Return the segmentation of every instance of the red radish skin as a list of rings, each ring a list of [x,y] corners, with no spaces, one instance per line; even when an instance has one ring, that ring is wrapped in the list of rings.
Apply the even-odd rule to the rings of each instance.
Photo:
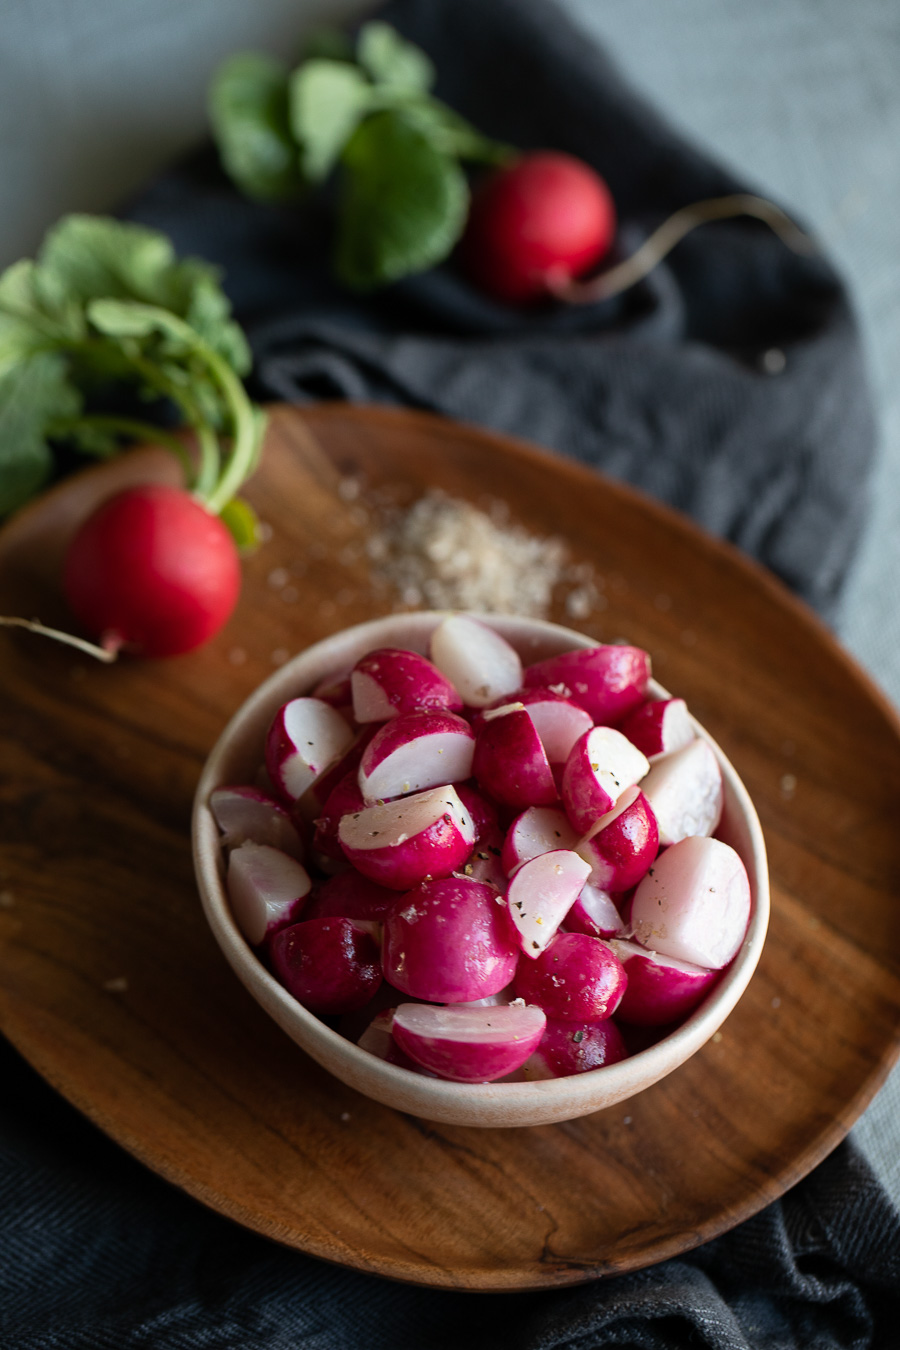
[[[108,499],[83,523],[66,550],[62,581],[67,601],[79,622],[109,650],[121,650],[145,657],[164,657],[186,653],[206,642],[223,627],[235,607],[240,589],[240,565],[234,541],[224,524],[186,491],[157,483],[128,489]]]
[[[434,1078],[438,1076],[420,1065],[402,1050],[393,1038],[392,1031],[394,1008],[376,1014],[356,1043],[359,1047],[387,1062],[422,1076]]]
[[[566,917],[563,926],[566,931],[583,933],[593,937],[610,938],[623,931],[625,926],[614,901],[610,893],[587,882]]]
[[[395,1011],[391,1032],[399,1047],[424,1067],[450,1081],[477,1083],[489,1082],[512,1073],[526,1061],[540,1042],[546,1026],[546,1017],[539,1008],[514,1005],[485,1008],[461,1007],[439,1008],[426,1004],[401,1004]]]
[[[524,1065],[521,1077],[526,1081],[565,1077],[617,1063],[629,1056],[620,1030],[612,1019],[591,1023],[574,1023],[548,1019],[543,1037],[536,1051]]]
[[[695,739],[696,734],[684,699],[673,698],[647,702],[626,718],[618,728],[652,762],[657,757],[681,749]]]
[[[300,697],[289,701],[280,708],[269,729],[265,750],[266,767],[274,785],[288,802],[295,802],[348,750],[354,739],[354,732],[340,713],[323,701],[309,697]]]
[[[400,714],[380,726],[363,753],[358,770],[358,784],[367,803],[389,799],[466,779],[471,775],[475,738],[469,723],[454,713],[439,709],[426,708]]]
[[[452,786],[443,786],[389,803],[374,805],[342,818],[337,835],[347,860],[370,879],[398,891],[408,890],[428,877],[447,877],[466,862],[474,845],[474,824]]]
[[[719,977],[718,972],[649,951],[630,941],[613,940],[610,944],[624,966],[629,982],[616,1016],[624,1022],[642,1026],[658,1026],[680,1021],[693,1011]]]
[[[614,202],[604,180],[585,162],[558,151],[539,151],[523,155],[511,165],[497,170],[476,189],[461,250],[464,267],[476,285],[494,298],[513,304],[527,303],[545,295],[553,288],[585,273],[607,253],[615,236],[616,220]]]
[[[469,1002],[500,992],[513,980],[520,949],[505,906],[492,887],[466,878],[454,877],[425,882],[411,891],[385,916],[383,956],[384,975],[388,982],[411,996],[432,1002],[455,1003]]]
[[[591,865],[590,884],[605,891],[620,892],[628,890],[642,879],[656,856],[658,850],[659,834],[656,820],[648,801],[638,787],[632,786],[618,800],[614,808],[575,846],[577,852]]]
[[[321,681],[311,692],[311,696],[320,699],[333,707],[349,720],[353,718],[353,704],[350,678],[349,674],[341,678],[335,678],[329,677]]]
[[[494,710],[482,721],[476,736],[472,770],[480,788],[498,803],[518,809],[534,805],[553,804],[559,799],[549,762],[529,714],[520,704]]]
[[[509,827],[504,841],[501,859],[506,876],[512,877],[518,868],[530,859],[557,849],[575,849],[579,837],[563,811],[554,807],[528,807],[517,816]]]
[[[338,783],[328,797],[320,815],[315,822],[315,828],[312,845],[314,851],[334,860],[343,860],[345,855],[338,838],[340,823],[345,815],[356,813],[363,809],[365,803],[358,784],[356,771],[350,770]]]
[[[243,786],[225,786],[212,792],[209,799],[210,809],[222,834],[221,843],[224,848],[232,849],[247,841],[269,845],[301,861],[304,856],[303,842],[291,817],[282,805],[260,789]]]
[[[621,963],[607,943],[580,933],[559,933],[547,949],[532,962],[519,961],[513,985],[517,997],[543,1008],[549,1018],[566,1021],[583,1022],[601,1021],[614,1014],[625,991],[627,979]]]
[[[651,670],[649,656],[644,650],[630,646],[613,644],[575,650],[535,663],[525,669],[523,680],[526,687],[548,688],[583,708],[597,725],[615,725],[643,703]]]
[[[376,993],[382,982],[379,948],[372,930],[374,926],[343,918],[321,918],[295,924],[276,933],[269,942],[269,952],[275,974],[291,995],[312,1012],[325,1016],[350,1012],[365,1005]]]
[[[522,864],[509,883],[506,898],[510,919],[517,932],[522,950],[528,958],[535,959],[546,949],[583,888],[589,872],[589,865],[573,851],[553,850],[539,855]]]
[[[229,857],[226,882],[230,905],[236,921],[244,936],[251,945],[258,946],[271,934],[299,920],[311,888],[310,876],[297,860],[273,847],[248,841],[233,849]]]
[[[584,833],[590,832],[615,806],[622,793],[640,781],[648,772],[649,762],[620,732],[606,726],[597,726],[583,736],[574,746],[566,763],[562,780],[562,799],[568,817],[573,826]]]
[[[696,836],[683,839],[664,850],[637,888],[631,905],[631,922],[635,939],[645,948],[712,970],[724,968],[736,955],[744,939],[752,910],[749,880],[741,858],[733,848],[718,839]]]
[[[459,712],[463,706],[462,700],[454,687],[437,668],[423,656],[405,649],[383,648],[369,653],[358,662],[350,676],[354,714],[358,723],[382,722],[398,715],[425,708]]]
[[[303,910],[303,920],[317,918],[340,917],[369,922],[383,922],[385,916],[398,899],[398,892],[377,884],[351,868],[328,879],[315,887]]]
[[[430,649],[433,662],[453,685],[469,708],[484,708],[519,688],[522,682],[522,664],[518,653],[501,635],[477,620],[465,614],[453,614],[439,624],[431,636]]]

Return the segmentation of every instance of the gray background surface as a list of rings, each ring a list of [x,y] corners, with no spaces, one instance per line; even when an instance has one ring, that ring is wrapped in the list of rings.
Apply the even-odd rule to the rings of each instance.
[[[584,0],[563,0],[573,17],[606,44],[629,76],[678,126],[763,194],[773,197],[812,227],[848,280],[862,323],[882,432],[870,521],[837,624],[839,637],[896,704],[900,705],[900,388],[900,9],[895,0]],[[109,209],[205,132],[205,86],[218,61],[238,47],[253,46],[292,57],[307,26],[323,17],[337,21],[374,7],[356,0],[4,0],[0,19],[0,267],[35,249],[46,227],[65,211]],[[855,1129],[855,1136],[900,1204],[900,1067]]]

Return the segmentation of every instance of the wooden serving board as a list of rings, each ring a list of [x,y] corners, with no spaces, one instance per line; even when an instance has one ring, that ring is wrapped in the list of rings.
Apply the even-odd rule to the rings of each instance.
[[[3,806],[0,846],[0,1027],[37,1069],[76,1106],[150,1167],[214,1209],[281,1242],[345,1265],[427,1285],[486,1290],[541,1288],[638,1268],[693,1247],[750,1216],[802,1177],[836,1145],[882,1083],[900,1039],[900,733],[891,708],[815,619],[762,571],[666,509],[573,463],[477,430],[406,411],[328,406],[275,410],[261,470],[246,490],[272,535],[248,564],[241,605],[222,636],[197,653],[165,662],[105,666],[26,633],[0,632]],[[205,757],[231,713],[278,662],[332,631],[391,608],[391,594],[373,589],[361,551],[363,503],[384,488],[408,500],[435,485],[480,505],[487,495],[507,501],[513,519],[540,536],[558,535],[603,579],[606,607],[580,626],[599,638],[623,637],[652,651],[659,680],[682,695],[726,751],[754,797],[768,842],[774,909],[767,948],[746,996],[715,1039],[673,1076],[621,1106],[569,1124],[505,1132],[434,1126],[374,1104],[328,1077],[271,1023],[231,974],[204,923],[191,872],[190,800]],[[98,498],[125,481],[177,473],[166,456],[144,451],[69,481],[0,531],[0,611],[66,624],[56,580],[65,536]]]

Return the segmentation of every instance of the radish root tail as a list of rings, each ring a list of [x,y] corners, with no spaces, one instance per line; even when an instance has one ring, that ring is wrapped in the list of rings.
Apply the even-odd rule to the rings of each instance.
[[[117,659],[118,647],[108,649],[62,631],[45,626],[37,620],[28,620],[20,617],[0,616],[0,626],[21,628],[73,647],[105,663],[111,663]]]

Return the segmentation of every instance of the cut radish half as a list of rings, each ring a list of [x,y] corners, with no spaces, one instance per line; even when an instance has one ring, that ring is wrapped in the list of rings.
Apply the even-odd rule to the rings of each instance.
[[[529,807],[518,815],[509,828],[503,845],[502,864],[506,875],[511,877],[523,863],[541,854],[560,849],[574,850],[579,837],[562,810],[552,807]]]
[[[519,701],[527,710],[532,719],[550,764],[564,764],[576,741],[593,725],[590,715],[575,703],[548,689],[522,689],[518,695]]]
[[[253,946],[261,944],[269,934],[298,920],[311,887],[311,881],[304,867],[295,859],[271,846],[247,841],[231,851],[229,858],[226,884],[233,915],[246,940]]]
[[[715,831],[720,821],[723,803],[723,788],[721,772],[714,753],[705,740],[698,738],[686,746],[656,761],[641,784],[645,796],[649,802],[658,825],[659,843],[663,845],[673,844],[689,836],[709,836]]]
[[[360,789],[367,803],[390,799],[468,778],[472,769],[475,736],[468,722],[455,714],[441,710],[421,709],[397,715],[380,727],[362,755],[358,775]]]
[[[541,1006],[550,1018],[567,1021],[590,1022],[604,1020],[616,1011],[628,981],[622,965],[609,945],[599,939],[580,933],[559,933],[547,949],[532,962],[519,961],[514,982],[515,993],[527,1003]]]
[[[562,782],[562,799],[568,816],[574,827],[584,833],[591,831],[616,804],[621,794],[641,780],[648,772],[649,764],[645,756],[619,732],[607,726],[597,726],[582,736],[573,748],[565,766]]]
[[[210,794],[209,805],[222,836],[221,843],[227,849],[232,849],[249,840],[258,844],[266,844],[302,861],[304,855],[303,844],[293,821],[284,807],[258,788],[239,786],[227,786],[216,789]]]
[[[565,919],[564,926],[567,931],[583,933],[594,937],[609,938],[622,931],[624,924],[617,907],[609,893],[588,881],[583,888]]]
[[[360,724],[385,721],[398,715],[425,708],[460,711],[464,703],[455,688],[435,666],[423,656],[405,649],[383,648],[367,654],[358,662],[351,675],[352,700],[355,719]]]
[[[623,734],[652,761],[656,758],[682,748],[694,740],[696,735],[685,701],[679,698],[673,698],[648,702],[627,717],[620,727]]]
[[[342,860],[345,856],[338,839],[339,824],[345,815],[360,811],[366,805],[358,784],[356,771],[350,769],[336,785],[327,798],[319,816],[316,820],[312,846],[314,851],[336,860]]]
[[[628,979],[628,985],[616,1015],[623,1021],[642,1026],[654,1026],[682,1020],[694,1009],[718,977],[718,972],[645,949],[632,941],[613,940],[610,944],[624,966]]]
[[[577,851],[591,866],[590,884],[603,890],[617,892],[626,891],[641,880],[656,856],[658,848],[658,831],[657,822],[647,799],[636,785],[625,790],[613,807],[575,847]]]
[[[452,786],[442,786],[388,803],[376,804],[342,818],[337,836],[347,859],[367,877],[393,889],[406,890],[428,877],[445,877],[464,864],[473,848],[475,832],[472,820]]]
[[[439,1008],[421,1004],[401,1004],[394,1014],[392,1031],[396,1043],[419,1063],[445,1079],[461,1082],[489,1082],[512,1072],[525,1062],[540,1043],[546,1024],[546,1017],[539,1008],[510,1005],[485,1009],[456,1007]]]
[[[618,722],[643,703],[650,672],[650,659],[645,651],[628,645],[600,645],[590,648],[573,650],[528,666],[524,674],[524,686],[547,688],[562,695],[587,711],[596,724],[605,725]]]
[[[559,799],[550,765],[534,724],[526,709],[518,703],[490,711],[477,730],[472,769],[480,788],[496,801],[519,809],[533,805],[551,804]]]
[[[507,906],[523,952],[533,960],[546,949],[583,887],[591,868],[576,852],[564,850],[553,850],[539,855],[523,863],[510,882],[507,892]]]
[[[485,708],[497,699],[518,690],[522,682],[522,663],[515,649],[491,628],[466,614],[454,614],[442,621],[431,635],[430,649],[432,660],[459,693],[468,707]]]
[[[281,793],[292,803],[301,797],[335,760],[347,750],[354,738],[354,732],[339,712],[321,700],[313,698],[297,698],[282,706],[273,721],[266,741],[266,765],[271,779]]]
[[[631,921],[635,938],[645,948],[712,970],[721,969],[733,959],[744,940],[751,912],[751,895],[748,877],[739,855],[725,842],[705,837],[688,837],[665,849],[636,890],[631,906]]]

